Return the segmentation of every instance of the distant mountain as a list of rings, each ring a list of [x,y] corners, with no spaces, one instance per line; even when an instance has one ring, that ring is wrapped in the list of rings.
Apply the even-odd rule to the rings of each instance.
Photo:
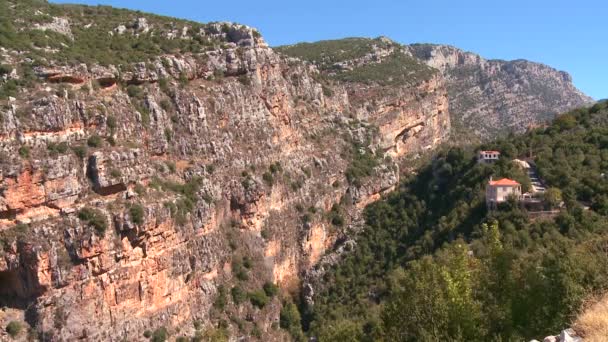
[[[401,45],[382,37],[377,39],[354,38],[306,43],[278,47],[277,50],[291,56],[303,59],[315,64],[323,71],[332,77],[345,81],[364,78],[369,82],[376,78],[378,82],[393,82],[400,79],[403,74],[422,74],[420,64],[425,64],[439,71],[444,78],[448,92],[453,136],[468,136],[471,131],[479,138],[490,138],[498,134],[525,131],[528,127],[541,124],[551,119],[558,113],[593,102],[593,100],[574,87],[570,75],[542,64],[521,60],[509,61],[487,60],[478,55],[449,46],[425,44]],[[385,65],[385,68],[376,67],[375,73],[369,72],[369,65]]]
[[[593,103],[593,99],[584,94],[573,85],[571,75],[542,64],[520,59],[512,61],[494,60],[487,60],[480,56],[451,46],[423,44],[416,44],[408,47],[412,54],[429,65],[440,70],[446,79],[454,128],[464,128],[466,132],[471,130],[485,139],[501,132],[522,132],[527,128],[552,119],[557,114],[574,108]]]

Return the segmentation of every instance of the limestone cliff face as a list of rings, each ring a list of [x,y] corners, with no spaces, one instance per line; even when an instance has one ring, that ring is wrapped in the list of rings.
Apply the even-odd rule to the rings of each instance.
[[[364,205],[397,185],[399,174],[394,158],[434,148],[449,136],[447,90],[439,74],[422,82],[395,87],[356,83],[322,84],[315,66],[277,54],[250,27],[226,26],[205,28],[207,33],[225,42],[222,47],[204,52],[160,55],[147,61],[121,66],[79,65],[69,66],[51,62],[35,69],[35,84],[8,101],[0,109],[0,302],[10,309],[0,319],[2,327],[13,316],[27,321],[40,339],[53,341],[81,339],[95,341],[141,340],[143,332],[163,326],[192,336],[194,320],[210,327],[231,316],[246,319],[270,339],[279,339],[282,333],[272,328],[281,306],[277,298],[260,310],[249,303],[228,303],[223,312],[212,304],[223,295],[221,288],[241,287],[246,291],[259,290],[266,281],[275,282],[287,291],[297,290],[300,276],[318,262],[328,247],[348,234],[348,224]],[[352,164],[354,146],[372,151],[377,165],[359,182],[349,181],[344,173]],[[125,30],[146,32],[146,20],[138,20],[136,25],[120,27],[112,34],[126,34]],[[231,336],[250,336],[250,331],[229,323]],[[239,261],[248,260],[248,281],[239,272]],[[19,54],[4,50],[8,61],[18,61]]]
[[[570,75],[565,72],[556,70],[545,65],[524,60],[505,61],[499,60],[487,60],[478,55],[449,46],[424,44],[408,45],[409,51],[416,57],[433,67],[441,71],[445,78],[450,100],[450,110],[454,124],[464,132],[475,134],[481,138],[490,138],[496,134],[503,134],[509,132],[521,132],[532,126],[541,124],[553,118],[556,114],[591,103],[594,101],[575,88]]]

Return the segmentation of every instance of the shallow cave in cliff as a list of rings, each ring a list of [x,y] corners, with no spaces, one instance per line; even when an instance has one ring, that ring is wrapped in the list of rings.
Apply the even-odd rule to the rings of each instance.
[[[0,271],[0,307],[4,306],[16,308],[25,309],[35,296],[28,290],[23,278],[18,270],[9,270],[5,271]]]
[[[97,79],[98,84],[103,88],[109,88],[114,86],[115,84],[116,86],[117,80],[114,78],[101,78]]]
[[[82,77],[78,77],[70,75],[55,75],[57,76],[52,76],[48,78],[48,81],[52,83],[64,83],[77,84],[81,84],[85,82],[85,81]]]
[[[17,212],[13,210],[9,210],[5,211],[0,211],[0,219],[10,220],[14,220],[16,216]]]

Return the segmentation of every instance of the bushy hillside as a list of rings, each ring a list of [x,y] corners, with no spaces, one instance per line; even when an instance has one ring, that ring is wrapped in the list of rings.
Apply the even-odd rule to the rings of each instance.
[[[42,0],[0,0],[0,45],[6,49],[23,52],[36,63],[43,63],[51,61],[70,64],[81,63],[98,63],[103,65],[128,63],[144,61],[163,53],[188,52],[198,52],[216,47],[220,42],[205,35],[205,30],[209,30],[209,26],[195,22],[103,6],[60,5],[50,4]],[[228,25],[223,28],[228,31]]]
[[[132,71],[135,63],[150,63],[161,55],[176,54],[198,54],[219,49],[247,38],[250,45],[263,41],[258,31],[245,26],[222,23],[201,24],[196,22],[104,6],[63,5],[51,4],[44,0],[0,0],[0,84],[0,100],[16,96],[19,90],[32,88],[38,80],[35,69],[86,64],[90,68],[94,66],[109,67],[117,72],[124,73]]]
[[[331,79],[347,82],[353,82],[386,85],[393,85],[414,84],[427,80],[438,72],[437,71],[406,53],[402,46],[386,38],[381,37],[373,39],[365,38],[348,38],[336,40],[329,40],[310,43],[301,43],[287,46],[277,47],[277,51],[289,56],[302,59],[316,65]]]
[[[502,160],[495,165],[476,164],[472,150],[453,149],[442,152],[425,168],[402,184],[400,189],[383,200],[368,206],[365,212],[366,228],[357,239],[355,250],[323,276],[322,283],[328,284],[315,298],[314,307],[304,307],[304,328],[322,341],[349,340],[431,341],[456,339],[469,341],[518,340],[542,337],[566,327],[576,315],[583,300],[594,293],[608,289],[608,190],[608,103],[600,103],[590,108],[578,110],[559,116],[551,126],[482,146],[503,151]],[[517,157],[534,159],[540,173],[557,199],[545,199],[554,207],[562,197],[566,208],[554,217],[532,218],[513,201],[494,212],[487,212],[484,202],[484,187],[490,175],[521,179],[525,177],[510,160]]]

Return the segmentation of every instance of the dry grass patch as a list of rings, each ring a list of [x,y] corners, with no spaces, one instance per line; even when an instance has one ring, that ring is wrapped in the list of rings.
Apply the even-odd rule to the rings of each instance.
[[[590,301],[588,306],[586,304],[584,311],[579,316],[574,324],[574,328],[579,335],[583,336],[586,342],[605,342],[608,337],[608,295],[606,295],[598,301]]]

